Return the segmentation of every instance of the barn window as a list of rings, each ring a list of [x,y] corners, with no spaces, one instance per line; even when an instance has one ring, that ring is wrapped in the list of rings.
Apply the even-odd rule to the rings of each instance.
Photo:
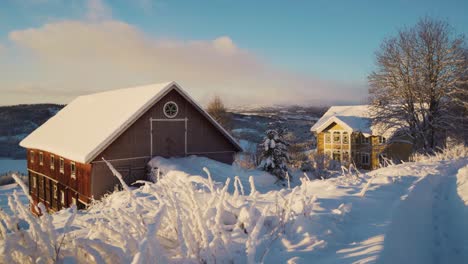
[[[58,198],[58,188],[56,183],[54,183],[53,186],[53,198],[56,199]]]
[[[62,158],[60,158],[60,173],[62,173],[63,175],[64,171],[64,159]]]
[[[39,163],[42,167],[43,163],[43,152],[39,152]]]
[[[34,151],[30,151],[30,162],[33,163],[34,163]]]
[[[61,191],[61,204],[64,205],[65,205],[65,193],[62,189]]]
[[[55,159],[54,155],[51,155],[50,158],[50,169],[53,170],[54,170],[55,166]]]
[[[76,167],[75,162],[71,162],[70,164],[71,168],[71,178],[76,179]]]
[[[32,180],[33,186],[34,190],[37,186],[37,179],[35,175],[33,174],[32,178],[33,182]]]
[[[169,118],[174,118],[178,113],[178,107],[176,103],[172,101],[166,102],[163,108],[164,115]]]

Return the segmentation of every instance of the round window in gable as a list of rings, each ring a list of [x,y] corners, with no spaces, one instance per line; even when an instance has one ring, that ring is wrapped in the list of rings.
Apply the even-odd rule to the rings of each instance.
[[[171,101],[170,101],[164,104],[163,111],[166,117],[170,118],[174,118],[178,113],[178,107],[176,103]]]

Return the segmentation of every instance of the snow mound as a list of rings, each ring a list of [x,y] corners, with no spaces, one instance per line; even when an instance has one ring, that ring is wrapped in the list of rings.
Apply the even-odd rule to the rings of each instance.
[[[457,174],[457,188],[458,194],[465,204],[465,206],[468,206],[468,165],[459,170]]]
[[[273,190],[277,190],[282,187],[276,184],[277,178],[266,172],[259,170],[247,170],[237,166],[233,166],[203,157],[193,156],[188,157],[180,158],[169,158],[169,159],[158,157],[153,158],[148,164],[156,173],[158,168],[162,176],[171,171],[175,171],[182,172],[189,175],[198,176],[204,178],[208,177],[207,173],[204,168],[208,169],[210,176],[214,182],[223,183],[229,178],[234,179],[236,175],[243,185],[247,194],[251,191],[250,186],[249,177],[252,176],[258,192],[264,193]],[[228,191],[233,192],[233,187],[231,186]]]

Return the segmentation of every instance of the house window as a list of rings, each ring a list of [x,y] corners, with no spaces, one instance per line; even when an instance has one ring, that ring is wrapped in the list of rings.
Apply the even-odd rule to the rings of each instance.
[[[345,162],[349,162],[349,152],[347,151],[343,151],[342,156],[342,161]]]
[[[30,151],[30,162],[33,163],[34,163],[34,151]]]
[[[327,158],[331,158],[332,156],[332,152],[329,150],[325,150],[325,155]]]
[[[370,159],[369,153],[361,153],[361,164],[365,165],[369,165]]]
[[[341,152],[339,151],[333,151],[333,160],[340,161],[341,161]]]
[[[70,165],[71,169],[71,178],[76,179],[76,167],[75,162],[71,162],[70,164],[71,166]]]
[[[369,144],[370,140],[370,137],[365,137],[363,134],[361,137],[361,143],[364,144]]]
[[[64,171],[64,159],[62,158],[61,157],[59,162],[60,164],[60,173],[62,173],[63,175]]]
[[[343,132],[342,137],[343,144],[349,144],[349,136],[348,132]]]
[[[331,136],[329,132],[325,132],[324,135],[325,139],[325,143],[331,143]]]
[[[42,167],[43,163],[43,152],[39,152],[39,163]]]
[[[77,201],[75,197],[72,197],[72,204],[75,205],[77,204]]]
[[[380,136],[378,137],[379,141],[379,144],[385,144],[386,142],[386,138],[382,136]]]
[[[55,159],[54,155],[51,155],[50,158],[50,169],[53,170],[54,170],[55,166]]]
[[[58,187],[56,183],[54,183],[53,186],[53,198],[56,199],[58,198]]]
[[[333,133],[333,142],[336,143],[341,143],[341,137],[340,132],[336,131],[334,132]]]
[[[64,205],[65,205],[65,193],[62,189],[61,191],[61,204]]]
[[[163,108],[164,115],[169,118],[174,118],[178,113],[178,107],[176,103],[172,101],[166,102]]]

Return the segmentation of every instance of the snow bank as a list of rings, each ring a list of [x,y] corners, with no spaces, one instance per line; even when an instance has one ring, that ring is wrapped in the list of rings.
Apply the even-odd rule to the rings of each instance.
[[[182,158],[171,158],[167,159],[160,157],[153,158],[148,164],[155,172],[159,169],[160,173],[163,175],[170,171],[175,171],[182,172],[186,174],[206,178],[207,175],[203,168],[208,168],[213,181],[220,183],[224,183],[228,177],[233,179],[236,175],[244,187],[246,192],[249,193],[250,191],[249,177],[252,176],[255,182],[256,187],[258,191],[263,193],[272,190],[277,190],[282,187],[276,184],[277,178],[266,172],[259,170],[247,170],[237,166],[233,166],[219,162],[204,157],[192,156]],[[232,185],[229,190],[231,193],[234,189]]]
[[[457,174],[457,188],[458,194],[465,204],[465,206],[468,206],[468,165],[459,170]]]

